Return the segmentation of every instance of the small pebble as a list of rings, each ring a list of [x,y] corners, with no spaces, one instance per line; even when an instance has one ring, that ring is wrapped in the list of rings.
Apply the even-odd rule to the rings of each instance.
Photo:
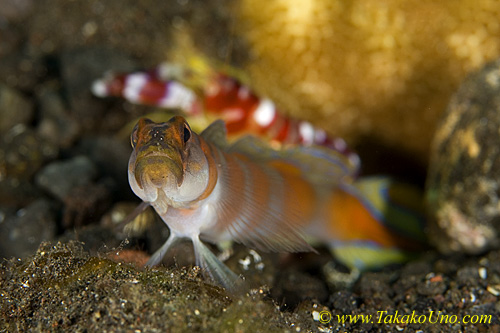
[[[0,139],[0,179],[8,178],[29,179],[36,173],[45,162],[56,157],[58,153],[57,147],[43,140],[30,128],[23,124],[17,124],[5,133]]]
[[[18,124],[26,124],[34,117],[33,107],[32,103],[20,93],[14,89],[10,88],[4,84],[0,84],[0,133],[3,133]]]
[[[0,258],[18,257],[22,258],[33,254],[38,248],[41,242],[54,240],[57,231],[56,216],[53,205],[47,199],[38,199],[26,207],[20,210],[14,215],[7,216],[2,224],[0,222]]]
[[[97,174],[97,170],[95,166],[89,158],[85,156],[77,156],[70,160],[53,162],[42,169],[36,176],[36,184],[46,190],[61,200],[64,200],[68,195],[72,188],[83,185],[88,184],[91,180],[95,178]]]
[[[481,267],[478,269],[478,273],[479,275],[482,279],[486,279],[487,277],[487,269],[483,267]]]
[[[62,98],[58,92],[55,84],[48,84],[37,92],[37,96],[40,106],[40,121],[37,130],[39,135],[55,145],[66,148],[71,146],[71,145],[76,139],[80,131],[80,127],[74,117],[68,112],[67,107],[64,103]]]

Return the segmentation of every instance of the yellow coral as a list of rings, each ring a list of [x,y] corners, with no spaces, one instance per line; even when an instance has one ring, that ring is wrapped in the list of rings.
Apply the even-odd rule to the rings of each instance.
[[[341,0],[240,0],[237,11],[237,31],[250,44],[251,59],[246,66],[253,88],[261,94],[270,96],[284,109],[296,116],[320,124],[336,135],[344,137],[352,144],[367,136],[417,154],[423,160],[427,159],[428,148],[437,120],[447,104],[450,96],[467,73],[499,55],[500,2],[493,0],[430,1],[426,0],[345,1]]]

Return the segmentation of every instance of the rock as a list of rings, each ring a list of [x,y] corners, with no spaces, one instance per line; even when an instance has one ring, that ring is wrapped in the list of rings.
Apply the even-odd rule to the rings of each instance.
[[[10,21],[19,21],[23,19],[30,13],[33,8],[33,0],[0,0],[0,8],[2,8],[2,12],[0,15],[0,24],[3,20]]]
[[[37,131],[39,135],[51,143],[59,147],[68,148],[74,142],[80,131],[80,127],[74,116],[69,112],[60,95],[57,90],[57,87],[48,83],[37,92],[37,98],[40,105],[40,120]]]
[[[0,257],[5,258],[15,257],[22,258],[33,254],[39,246],[42,241],[53,241],[57,231],[56,218],[53,205],[47,199],[39,199],[26,207],[20,210],[14,215],[7,216],[0,225]]]
[[[0,138],[0,179],[9,177],[10,178],[28,179],[33,176],[45,162],[57,156],[58,148],[54,146],[42,139],[31,129],[22,124],[17,124]]]
[[[478,267],[472,267],[468,266],[470,267],[464,267],[459,269],[456,274],[457,275],[456,280],[459,285],[465,285],[472,286],[476,284],[480,279],[480,277]]]
[[[341,312],[342,313],[350,313],[354,311],[358,306],[359,301],[356,297],[351,291],[344,290],[342,291],[338,291],[334,293],[330,296],[330,301],[332,304],[332,308]]]
[[[361,276],[357,286],[361,294],[370,294],[372,297],[388,299],[392,298],[393,292],[390,286],[390,282],[392,278],[389,274],[379,274],[371,272],[367,272]]]
[[[8,26],[2,26],[2,19],[0,16],[0,34],[2,34],[2,43],[0,43],[0,56],[3,60],[14,52],[18,46],[18,45],[22,43],[22,35],[17,31],[8,29]],[[2,75],[2,81],[5,83],[10,85],[11,82],[6,77]],[[0,66],[0,73],[2,73],[3,69],[7,67],[3,62]]]
[[[284,269],[280,272],[271,291],[271,295],[273,298],[281,300],[284,308],[292,308],[301,302],[307,299],[313,299],[323,303],[328,300],[328,290],[325,283],[319,278],[309,274],[302,272],[293,271]],[[301,288],[296,288],[299,284]]]
[[[440,295],[444,293],[447,288],[447,284],[445,280],[442,275],[436,275],[433,273],[429,273],[424,281],[419,282],[416,289],[418,294],[425,296],[431,296]]]
[[[483,69],[467,78],[452,99],[433,141],[426,196],[431,217],[429,237],[436,247],[444,253],[457,252],[478,253],[499,244],[500,216],[500,190],[499,186],[500,172],[500,140],[498,128],[500,127],[500,59],[487,65]]]
[[[84,156],[77,156],[70,160],[64,161],[57,161],[50,164],[43,168],[36,176],[36,184],[63,201],[74,187],[87,184],[96,177],[97,173],[96,167],[88,157]]]
[[[14,126],[18,124],[25,124],[33,118],[33,106],[31,102],[14,89],[7,87],[6,85],[0,84],[0,133],[3,133],[9,130]]]
[[[90,183],[79,186],[73,187],[65,197],[64,202],[65,205],[62,224],[64,228],[69,229],[75,227],[79,227],[93,222],[97,222],[110,206],[111,203],[110,192],[106,185],[101,183],[97,184]]]
[[[20,45],[24,45],[26,36],[21,34],[18,41],[13,41],[10,43],[17,43],[17,45],[12,46],[13,50],[2,50],[6,46],[2,41],[2,45],[0,47],[0,56],[2,56],[2,60],[0,63],[0,76],[5,84],[19,91],[28,92],[31,97],[38,84],[46,77],[50,70],[47,60],[48,59],[39,57],[39,48],[29,48],[20,50]],[[16,38],[15,35],[9,38]],[[7,53],[5,56],[1,53]]]
[[[30,181],[22,179],[10,178],[0,179],[0,203],[4,206],[9,206],[18,209],[29,204],[30,203],[41,196],[41,191]]]
[[[61,71],[64,86],[66,90],[71,110],[74,115],[84,129],[94,129],[98,126],[103,125],[102,120],[107,111],[104,104],[92,96],[90,89],[93,81],[99,78],[107,71],[113,70],[120,71],[130,71],[135,67],[131,58],[121,53],[104,48],[97,48],[91,48],[77,49],[64,52],[61,57]]]
[[[99,169],[103,176],[108,177],[113,180],[115,187],[114,195],[121,199],[137,199],[131,190],[129,185],[127,167],[128,169],[128,161],[132,150],[129,143],[126,143],[113,137],[103,136],[89,136],[82,139],[77,150],[82,154],[88,156]]]

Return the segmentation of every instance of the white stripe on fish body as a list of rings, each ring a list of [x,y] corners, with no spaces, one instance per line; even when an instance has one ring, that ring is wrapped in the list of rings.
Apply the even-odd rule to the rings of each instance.
[[[290,193],[291,189],[279,171],[268,165],[250,161],[247,157],[242,159],[237,155],[223,153],[217,149],[215,158],[218,169],[218,178],[216,187],[217,193],[212,194],[216,200],[210,201],[215,203],[214,207],[218,215],[217,222],[213,228],[203,228],[202,238],[215,242],[230,239],[254,248],[266,251],[286,251],[291,252],[312,250],[300,233],[301,225],[308,223],[311,216],[305,216],[294,207],[287,206],[289,198],[300,194]]]
[[[309,145],[314,143],[315,135],[315,130],[313,126],[310,123],[306,122],[300,122],[299,125],[299,130],[300,136],[304,144]]]
[[[133,103],[137,104],[142,102],[141,95],[142,90],[147,83],[151,79],[149,74],[143,73],[134,73],[126,76],[124,84],[123,93],[124,98]]]
[[[180,83],[175,81],[169,81],[165,83],[165,94],[162,99],[158,100],[157,105],[161,107],[170,108],[178,108],[188,113],[191,109],[197,98],[193,91]]]
[[[163,87],[163,97],[157,100],[155,104],[160,107],[169,108],[177,108],[189,113],[193,105],[197,99],[197,97],[193,91],[177,81],[159,81],[154,83],[160,85]],[[155,81],[151,74],[147,73],[137,72],[125,76],[123,92],[122,93],[124,98],[130,102],[138,105],[144,101],[144,90],[147,85]],[[106,89],[106,82],[96,81],[92,90],[99,96],[104,96],[107,94]]]
[[[257,170],[252,170],[251,165],[241,160],[235,160],[244,173],[244,180],[242,191],[243,196],[242,205],[240,209],[239,215],[231,225],[237,234],[241,234],[254,232],[260,235],[264,238],[272,234],[274,230],[270,228],[266,231],[266,221],[258,214],[265,211],[274,217],[283,215],[284,208],[284,191],[283,180],[277,171],[270,168],[259,168],[258,171],[262,172],[261,177],[257,179],[255,172]],[[256,191],[264,186],[268,194],[266,200],[264,200],[264,206],[257,206]],[[222,172],[220,182],[227,186],[234,186],[228,180],[223,178],[227,175]]]
[[[249,99],[252,94],[251,89],[250,91],[249,87],[244,86],[240,86],[237,92],[237,94],[238,98],[244,101],[248,99]]]
[[[314,129],[314,142],[320,144],[326,142],[328,138],[326,133],[324,130],[320,129]]]
[[[275,105],[271,100],[267,99],[262,99],[255,110],[253,114],[254,120],[262,127],[268,127],[272,123],[276,116],[276,109]]]
[[[104,79],[100,79],[98,80],[97,80],[92,83],[91,90],[94,95],[98,97],[105,97],[109,96],[109,93],[108,84]]]

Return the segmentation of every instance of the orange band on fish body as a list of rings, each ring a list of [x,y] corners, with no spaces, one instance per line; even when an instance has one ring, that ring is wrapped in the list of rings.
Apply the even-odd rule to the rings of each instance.
[[[388,248],[398,248],[411,251],[414,251],[422,248],[422,244],[394,232],[372,215],[368,207],[363,204],[358,197],[339,188],[334,191],[328,200],[329,214],[328,237],[342,241],[352,241],[373,242],[380,246]]]
[[[214,159],[213,147],[206,143],[204,139],[198,136],[198,139],[200,143],[201,148],[205,154],[206,160],[207,158],[209,176],[208,177],[208,183],[206,188],[204,192],[200,196],[197,200],[202,200],[207,198],[211,194],[217,183],[218,177],[217,165]]]

